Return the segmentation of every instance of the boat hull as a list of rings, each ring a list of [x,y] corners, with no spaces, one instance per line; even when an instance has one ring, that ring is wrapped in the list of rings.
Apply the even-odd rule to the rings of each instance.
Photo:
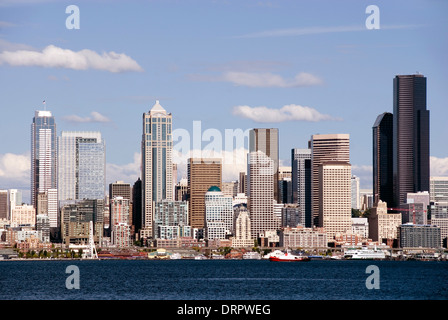
[[[270,261],[279,262],[304,262],[312,260],[308,257],[290,257],[292,258],[284,257],[270,257],[269,259]]]

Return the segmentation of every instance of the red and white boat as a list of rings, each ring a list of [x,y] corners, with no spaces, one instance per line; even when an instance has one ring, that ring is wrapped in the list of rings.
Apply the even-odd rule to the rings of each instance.
[[[272,261],[280,262],[283,261],[287,262],[290,261],[295,261],[299,262],[300,261],[308,261],[312,260],[307,256],[301,255],[296,255],[292,254],[288,251],[284,253],[278,253],[269,257],[269,260]]]

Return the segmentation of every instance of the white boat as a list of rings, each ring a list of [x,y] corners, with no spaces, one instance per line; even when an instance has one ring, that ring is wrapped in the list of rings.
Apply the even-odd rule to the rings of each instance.
[[[194,257],[196,258],[193,259],[198,260],[204,260],[208,259],[205,255],[201,254]]]
[[[261,259],[261,255],[257,252],[245,252],[242,257],[244,259],[254,259],[258,260]]]
[[[170,257],[170,259],[174,260],[181,259],[182,259],[182,258],[181,254],[177,253],[173,253]]]
[[[270,257],[275,257],[280,256],[284,254],[281,250],[276,250],[274,251],[269,253],[263,256],[263,259],[270,259]]]
[[[303,261],[310,261],[310,259],[308,256],[302,255],[297,255],[293,254],[288,251],[286,251],[280,255],[274,256],[272,256],[268,259],[271,261],[279,262],[283,261],[287,262],[298,261],[296,262]]]
[[[370,249],[366,247],[362,247],[361,249],[352,248],[348,249],[344,252],[344,258],[348,259],[361,260],[359,259],[369,260],[383,259],[387,258],[383,250],[378,249],[375,247],[374,249]]]

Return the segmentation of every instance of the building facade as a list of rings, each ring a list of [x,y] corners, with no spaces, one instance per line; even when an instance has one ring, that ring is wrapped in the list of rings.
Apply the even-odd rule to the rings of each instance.
[[[206,191],[205,198],[206,234],[207,240],[222,239],[227,239],[233,232],[233,198],[230,196],[226,196],[217,186],[213,186]]]
[[[249,153],[254,152],[260,151],[273,160],[273,165],[274,193],[274,199],[280,204],[278,185],[277,181],[279,180],[279,132],[277,128],[254,128],[249,131]]]
[[[393,85],[393,166],[394,188],[394,204],[400,204],[405,203],[407,193],[411,193],[421,191],[429,191],[430,173],[430,116],[426,103],[426,77],[420,74],[412,75],[398,75],[394,78]]]
[[[37,197],[38,193],[44,193],[49,189],[53,189],[57,188],[57,135],[55,119],[50,111],[36,111],[31,127],[31,204],[35,207],[37,207]]]
[[[221,189],[222,185],[222,160],[217,158],[190,158],[187,165],[188,177],[188,192],[189,214],[189,224],[192,228],[205,229],[205,195],[210,187],[215,186]]]
[[[380,199],[393,207],[399,205],[394,203],[393,190],[393,114],[389,112],[385,112],[378,116],[372,128],[373,134],[373,188],[374,204]]]
[[[251,233],[252,237],[258,237],[268,231],[278,229],[280,222],[275,219],[274,214],[274,181],[273,177],[275,172],[274,161],[262,151],[255,152],[249,152],[248,157],[248,207],[251,223]]]
[[[174,199],[173,190],[173,174],[172,151],[173,147],[172,132],[172,114],[167,112],[157,101],[149,112],[143,114],[143,132],[141,148],[142,148],[142,199],[143,203],[142,212],[142,221],[141,238],[154,238],[153,219],[153,208],[154,202],[158,202],[164,200],[172,201]]]
[[[320,203],[319,192],[320,188],[319,181],[319,169],[321,164],[328,161],[336,161],[349,162],[350,156],[350,136],[347,134],[317,134],[312,136],[309,142],[309,147],[311,151],[312,158],[311,163],[311,174],[312,178],[311,182],[312,194],[311,192],[312,202],[312,207],[311,207],[313,218],[313,225],[318,226],[322,223],[319,220],[319,201]]]
[[[319,172],[319,217],[320,227],[324,228],[330,241],[337,233],[345,233],[352,228],[351,211],[351,166],[348,162],[334,161],[329,161],[320,165]]]
[[[105,142],[102,138],[100,132],[80,131],[62,131],[58,139],[58,193],[60,201],[71,200],[96,199],[104,199],[105,195],[106,159],[105,146]]]

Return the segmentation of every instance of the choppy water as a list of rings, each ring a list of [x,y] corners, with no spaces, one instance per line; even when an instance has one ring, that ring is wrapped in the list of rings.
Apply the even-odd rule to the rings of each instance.
[[[0,299],[5,300],[440,300],[448,299],[448,262],[422,261],[315,261],[294,263],[259,260],[170,260],[166,261],[136,260],[111,260],[89,261],[72,260],[74,261],[0,261]],[[379,272],[376,282],[380,289],[367,289],[366,280],[371,274],[365,271],[369,265],[377,265]],[[67,289],[67,278],[75,276],[72,272],[65,273],[71,264],[79,269],[79,288]],[[76,282],[70,278],[71,284]]]

